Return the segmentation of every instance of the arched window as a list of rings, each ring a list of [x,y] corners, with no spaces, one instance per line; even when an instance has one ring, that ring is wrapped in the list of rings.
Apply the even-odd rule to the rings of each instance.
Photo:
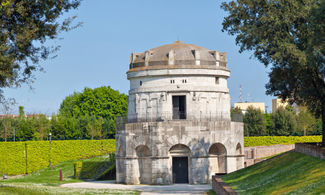
[[[148,184],[152,183],[151,178],[152,180],[152,162],[150,156],[151,158],[151,153],[150,149],[147,146],[143,145],[139,145],[141,146],[137,146],[135,150],[136,150],[136,155],[138,158],[139,176],[139,180],[140,184]]]
[[[216,143],[210,146],[212,147],[209,148],[210,164],[210,169],[212,174],[219,173],[227,173],[227,161],[226,154],[227,156],[227,151],[224,145],[220,143]]]
[[[226,153],[226,149],[224,145],[220,143],[216,143],[212,145],[209,150],[209,155],[226,155],[227,151]]]

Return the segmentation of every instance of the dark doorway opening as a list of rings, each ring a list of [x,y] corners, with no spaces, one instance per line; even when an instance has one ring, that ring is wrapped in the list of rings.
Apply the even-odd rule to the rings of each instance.
[[[172,161],[173,180],[174,183],[189,183],[188,180],[188,157],[173,157],[172,159],[173,163]]]
[[[186,96],[174,96],[172,97],[173,105],[173,119],[186,119]]]

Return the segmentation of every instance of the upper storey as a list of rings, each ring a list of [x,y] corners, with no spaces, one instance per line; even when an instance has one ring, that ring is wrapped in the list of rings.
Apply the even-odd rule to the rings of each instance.
[[[165,45],[151,49],[142,53],[132,53],[130,60],[130,71],[135,71],[149,69],[176,69],[180,68],[182,69],[186,68],[221,69],[228,70],[227,65],[227,60],[225,52],[212,51],[208,49],[199,46],[188,44],[181,43],[180,41],[176,41],[172,44]]]

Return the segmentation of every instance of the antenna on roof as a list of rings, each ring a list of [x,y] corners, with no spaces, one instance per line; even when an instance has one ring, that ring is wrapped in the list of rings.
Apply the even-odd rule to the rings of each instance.
[[[243,102],[243,98],[242,87],[243,86],[239,85],[239,98],[240,102]]]

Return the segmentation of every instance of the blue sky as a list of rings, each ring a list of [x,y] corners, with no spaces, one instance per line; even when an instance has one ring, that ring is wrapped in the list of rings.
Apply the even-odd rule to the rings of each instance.
[[[61,34],[62,39],[53,42],[62,46],[55,59],[50,59],[41,63],[46,72],[35,74],[36,80],[31,91],[26,84],[17,89],[5,89],[5,95],[16,99],[17,105],[13,106],[11,112],[16,114],[19,105],[25,106],[25,113],[42,113],[50,115],[57,112],[62,101],[66,96],[76,91],[82,91],[84,87],[94,88],[107,85],[124,93],[128,93],[129,83],[125,74],[128,69],[130,53],[135,52],[141,52],[162,45],[171,43],[178,39],[185,43],[200,45],[209,49],[223,51],[228,53],[228,65],[231,71],[231,76],[228,82],[232,103],[239,101],[239,85],[243,86],[243,101],[265,102],[271,112],[271,101],[273,97],[265,95],[265,85],[268,81],[266,68],[253,57],[251,52],[238,53],[239,48],[235,43],[235,38],[221,31],[223,18],[226,13],[220,9],[221,0],[213,0],[197,1],[191,0],[166,0],[162,1],[142,0],[138,1],[130,0],[84,0],[78,10],[71,12],[79,16],[77,20],[83,22],[83,26],[72,31]]]

